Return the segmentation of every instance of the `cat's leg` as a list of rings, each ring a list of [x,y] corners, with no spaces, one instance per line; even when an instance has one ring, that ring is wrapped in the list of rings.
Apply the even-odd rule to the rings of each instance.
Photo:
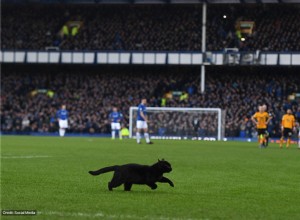
[[[132,186],[132,183],[124,183],[124,190],[126,191],[130,191]]]
[[[155,190],[157,188],[157,184],[153,183],[148,183],[150,184],[146,184],[153,190]]]
[[[112,189],[115,188],[123,184],[124,183],[120,181],[116,181],[112,179],[111,182],[108,183],[108,187],[110,191],[114,190]]]
[[[113,190],[111,184],[111,182],[108,182],[108,187],[109,191],[112,191]]]
[[[112,189],[117,187],[123,184],[123,181],[122,181],[119,173],[117,172],[115,172],[113,177],[112,180],[108,183],[108,187],[111,192],[112,190]]]
[[[174,187],[174,186],[173,182],[169,179],[165,177],[163,177],[157,182],[168,183],[169,183],[170,186]]]

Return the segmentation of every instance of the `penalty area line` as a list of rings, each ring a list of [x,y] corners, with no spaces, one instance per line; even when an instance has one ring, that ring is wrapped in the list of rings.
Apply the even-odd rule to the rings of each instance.
[[[42,155],[24,155],[22,156],[1,156],[1,159],[26,159],[41,158],[48,158],[52,156]]]

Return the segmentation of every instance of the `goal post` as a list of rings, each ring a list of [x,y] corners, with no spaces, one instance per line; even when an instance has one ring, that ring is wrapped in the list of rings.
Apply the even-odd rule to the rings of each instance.
[[[224,136],[224,119],[222,110],[219,108],[192,108],[170,107],[147,107],[148,129],[152,139],[183,139],[206,140],[221,140]],[[135,137],[136,131],[137,107],[130,107],[129,114],[129,124],[130,138]]]

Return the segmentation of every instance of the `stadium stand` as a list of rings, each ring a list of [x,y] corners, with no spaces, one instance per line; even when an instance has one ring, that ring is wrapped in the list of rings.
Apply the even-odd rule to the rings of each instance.
[[[108,133],[110,128],[107,117],[112,105],[116,104],[122,112],[127,113],[130,106],[135,106],[141,97],[150,97],[150,106],[184,107],[218,107],[226,110],[226,136],[254,137],[255,129],[249,118],[256,110],[258,104],[263,102],[268,104],[275,117],[269,127],[269,132],[274,136],[280,136],[279,119],[289,105],[296,112],[298,107],[297,103],[289,103],[286,99],[292,92],[299,92],[299,72],[296,68],[286,69],[279,67],[235,67],[207,67],[206,92],[201,94],[199,88],[199,67],[170,67],[166,66],[131,67],[103,66],[99,69],[95,67],[62,66],[58,68],[54,65],[37,66],[25,65],[18,66],[5,65],[2,72],[1,89],[1,132],[40,132],[44,133],[57,131],[55,113],[59,105],[65,101],[70,111],[70,133]],[[151,5],[136,5],[132,4],[120,5],[34,4],[11,4],[3,3],[2,8],[1,50],[44,50],[48,47],[73,51],[97,50],[120,51],[201,51],[202,5],[175,5],[171,4]],[[271,4],[267,5],[251,4],[221,5],[209,3],[207,19],[207,51],[222,51],[226,48],[238,47],[240,51],[300,51],[300,8],[292,4]],[[236,30],[237,24],[241,21],[249,21],[255,23],[252,35],[242,34]],[[185,97],[174,96],[170,99],[164,99],[172,91],[186,91]],[[206,131],[213,130],[206,120]],[[125,126],[128,126],[128,115],[125,113]],[[272,72],[272,76],[265,73]]]
[[[207,71],[207,77],[206,92],[202,95],[199,90],[199,70],[195,67],[154,67],[150,68],[138,67],[124,67],[108,66],[99,68],[95,67],[78,67],[62,66],[58,72],[56,66],[37,66],[33,69],[28,66],[5,66],[2,76],[1,87],[1,131],[6,132],[41,132],[45,133],[57,131],[55,113],[60,104],[65,103],[70,113],[70,132],[77,133],[108,133],[110,128],[108,118],[111,107],[115,104],[125,115],[124,125],[128,127],[128,111],[130,106],[136,106],[139,102],[141,97],[149,97],[149,106],[157,107],[162,105],[162,100],[169,91],[182,91],[188,94],[186,98],[182,99],[177,95],[167,100],[165,106],[176,107],[219,107],[226,110],[226,137],[233,137],[237,136],[248,137],[254,136],[255,132],[253,124],[248,118],[257,110],[258,104],[263,103],[267,104],[274,117],[269,126],[269,131],[274,138],[280,136],[280,119],[286,108],[291,107],[296,113],[298,105],[296,102],[289,102],[286,98],[291,94],[299,91],[300,79],[296,68],[285,69],[278,67],[258,67],[250,69],[246,67],[210,67]],[[208,131],[210,123],[206,123]]]
[[[42,50],[50,46],[56,46],[63,50],[119,50],[184,51],[201,51],[201,40],[202,12],[201,5],[100,5],[38,5],[17,5],[3,4],[2,9],[2,29],[1,34],[2,40],[1,49],[19,49]],[[241,50],[300,51],[300,36],[299,31],[300,9],[291,5],[238,5],[208,5],[207,37],[207,50],[214,51],[221,51],[227,47],[236,47]],[[255,26],[251,36],[244,35],[246,41],[240,41],[241,37],[236,31],[236,23],[242,21],[255,21]],[[73,29],[72,21],[78,21],[82,22],[78,30]],[[67,34],[62,35],[61,31],[65,24],[69,24]]]

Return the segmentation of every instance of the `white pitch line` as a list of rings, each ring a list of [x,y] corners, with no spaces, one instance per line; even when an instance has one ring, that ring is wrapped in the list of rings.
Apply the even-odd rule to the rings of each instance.
[[[47,211],[45,212],[38,212],[38,215],[48,215],[52,216],[67,217],[84,217],[95,218],[104,217],[104,214],[102,213],[97,213],[93,214],[89,213],[73,212],[67,212],[51,211]]]
[[[42,155],[28,155],[26,156],[1,156],[1,159],[26,159],[41,158],[48,158],[52,156]]]
[[[46,212],[41,211],[37,213],[40,215],[45,215],[63,217],[76,217],[95,218],[115,219],[129,219],[148,220],[209,220],[208,218],[202,219],[204,218],[199,219],[191,218],[184,218],[164,217],[145,216],[127,215],[119,215],[105,214],[101,212],[93,213],[72,212],[49,211],[44,211]]]

